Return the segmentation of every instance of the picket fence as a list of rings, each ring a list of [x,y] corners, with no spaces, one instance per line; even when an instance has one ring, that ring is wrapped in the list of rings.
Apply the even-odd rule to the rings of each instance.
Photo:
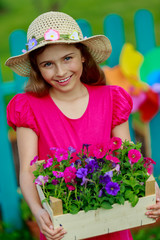
[[[13,155],[10,143],[8,139],[8,128],[6,120],[6,108],[4,99],[6,96],[18,93],[23,92],[23,87],[25,78],[21,77],[14,73],[14,77],[13,81],[4,82],[2,79],[2,75],[0,70],[0,107],[1,111],[0,116],[0,144],[1,160],[0,183],[0,206],[2,218],[3,221],[10,224],[12,227],[21,228],[22,222],[20,214],[19,203],[19,196],[17,192],[17,183],[15,171],[15,167],[13,161]],[[144,55],[156,46],[153,17],[151,13],[145,9],[141,9],[136,12],[134,17],[134,21],[136,42],[136,49]],[[109,14],[104,20],[104,34],[110,38],[113,50],[113,51],[109,59],[106,64],[111,67],[116,66],[119,62],[119,56],[122,48],[125,42],[125,33],[124,29],[123,20],[119,15],[113,14]],[[151,157],[157,162],[156,166],[154,170],[154,175],[158,177],[160,166],[159,152],[160,120],[160,112],[151,120],[149,124],[151,144]],[[18,55],[22,53],[22,49],[25,49],[26,39],[26,32],[19,30],[15,30],[10,36],[9,41],[11,52],[11,56]],[[82,19],[77,21],[81,28],[84,36],[88,37],[92,35],[92,29],[89,23],[85,20]],[[134,132],[132,126],[132,115],[130,121],[130,128],[132,139],[134,141]]]

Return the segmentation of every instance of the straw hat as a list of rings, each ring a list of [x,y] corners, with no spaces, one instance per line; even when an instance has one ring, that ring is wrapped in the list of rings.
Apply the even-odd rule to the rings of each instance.
[[[23,54],[14,57],[10,57],[5,64],[18,74],[22,76],[29,77],[30,75],[30,68],[31,68],[28,56],[30,52],[48,44],[67,44],[82,43],[86,46],[93,57],[97,63],[104,62],[110,55],[112,50],[110,41],[106,36],[102,35],[98,35],[87,38],[83,36],[81,31],[77,23],[73,18],[66,14],[61,12],[55,12],[51,11],[40,15],[31,23],[28,29],[27,36],[27,45],[26,43],[27,50],[23,50]]]

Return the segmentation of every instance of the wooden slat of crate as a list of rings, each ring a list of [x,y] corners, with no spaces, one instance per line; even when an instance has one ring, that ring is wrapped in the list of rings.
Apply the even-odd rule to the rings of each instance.
[[[82,239],[95,236],[102,235],[102,234],[114,232],[126,229],[153,223],[156,221],[150,218],[145,215],[146,207],[151,205],[156,202],[155,188],[155,179],[151,176],[146,185],[146,190],[148,187],[148,196],[139,199],[138,203],[134,208],[127,200],[124,205],[114,204],[112,209],[107,210],[103,209],[93,210],[86,213],[82,211],[75,215],[70,214],[66,214],[57,216],[53,216],[53,212],[51,208],[48,203],[44,203],[44,207],[49,213],[53,223],[56,228],[61,225],[68,232],[63,239],[66,240],[75,240]],[[45,198],[41,188],[37,184],[37,190],[38,190],[41,201]],[[151,190],[150,186],[154,187]]]

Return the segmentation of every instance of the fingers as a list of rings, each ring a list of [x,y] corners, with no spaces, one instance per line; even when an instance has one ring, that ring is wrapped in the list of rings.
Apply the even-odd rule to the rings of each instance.
[[[42,228],[42,233],[50,240],[50,239],[54,239],[58,240],[63,238],[65,233],[67,232],[61,227],[60,227],[56,229],[54,229],[54,228],[51,221],[49,216],[48,214],[44,214],[42,217],[43,221]]]
[[[160,216],[160,202],[157,202],[157,204],[147,207],[147,211],[148,210],[146,213],[147,216],[149,217],[157,220]]]

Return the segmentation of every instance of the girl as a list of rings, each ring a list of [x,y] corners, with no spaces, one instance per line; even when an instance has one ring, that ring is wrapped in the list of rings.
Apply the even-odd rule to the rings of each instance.
[[[8,124],[14,128],[17,132],[17,138],[20,161],[20,184],[22,192],[36,219],[42,234],[40,239],[55,240],[62,239],[66,231],[61,227],[55,230],[47,213],[43,208],[39,199],[33,179],[34,164],[31,168],[30,162],[37,154],[40,159],[46,159],[51,147],[62,147],[67,150],[70,145],[79,151],[83,143],[105,145],[109,140],[111,136],[116,136],[121,138],[130,140],[128,125],[127,121],[132,108],[132,101],[130,97],[122,88],[115,86],[105,86],[105,80],[104,75],[97,64],[105,61],[109,56],[111,52],[111,45],[109,39],[102,35],[95,36],[88,38],[83,38],[81,30],[74,19],[64,13],[56,12],[49,12],[41,15],[32,22],[28,29],[27,36],[27,51],[23,50],[23,54],[18,56],[9,58],[6,63],[11,69],[20,75],[30,77],[25,89],[25,93],[17,94],[10,102],[7,108],[7,112]],[[103,240],[131,240],[132,236],[129,230],[100,236],[92,239]],[[157,211],[152,212],[151,217],[157,218],[160,213],[156,204]]]

